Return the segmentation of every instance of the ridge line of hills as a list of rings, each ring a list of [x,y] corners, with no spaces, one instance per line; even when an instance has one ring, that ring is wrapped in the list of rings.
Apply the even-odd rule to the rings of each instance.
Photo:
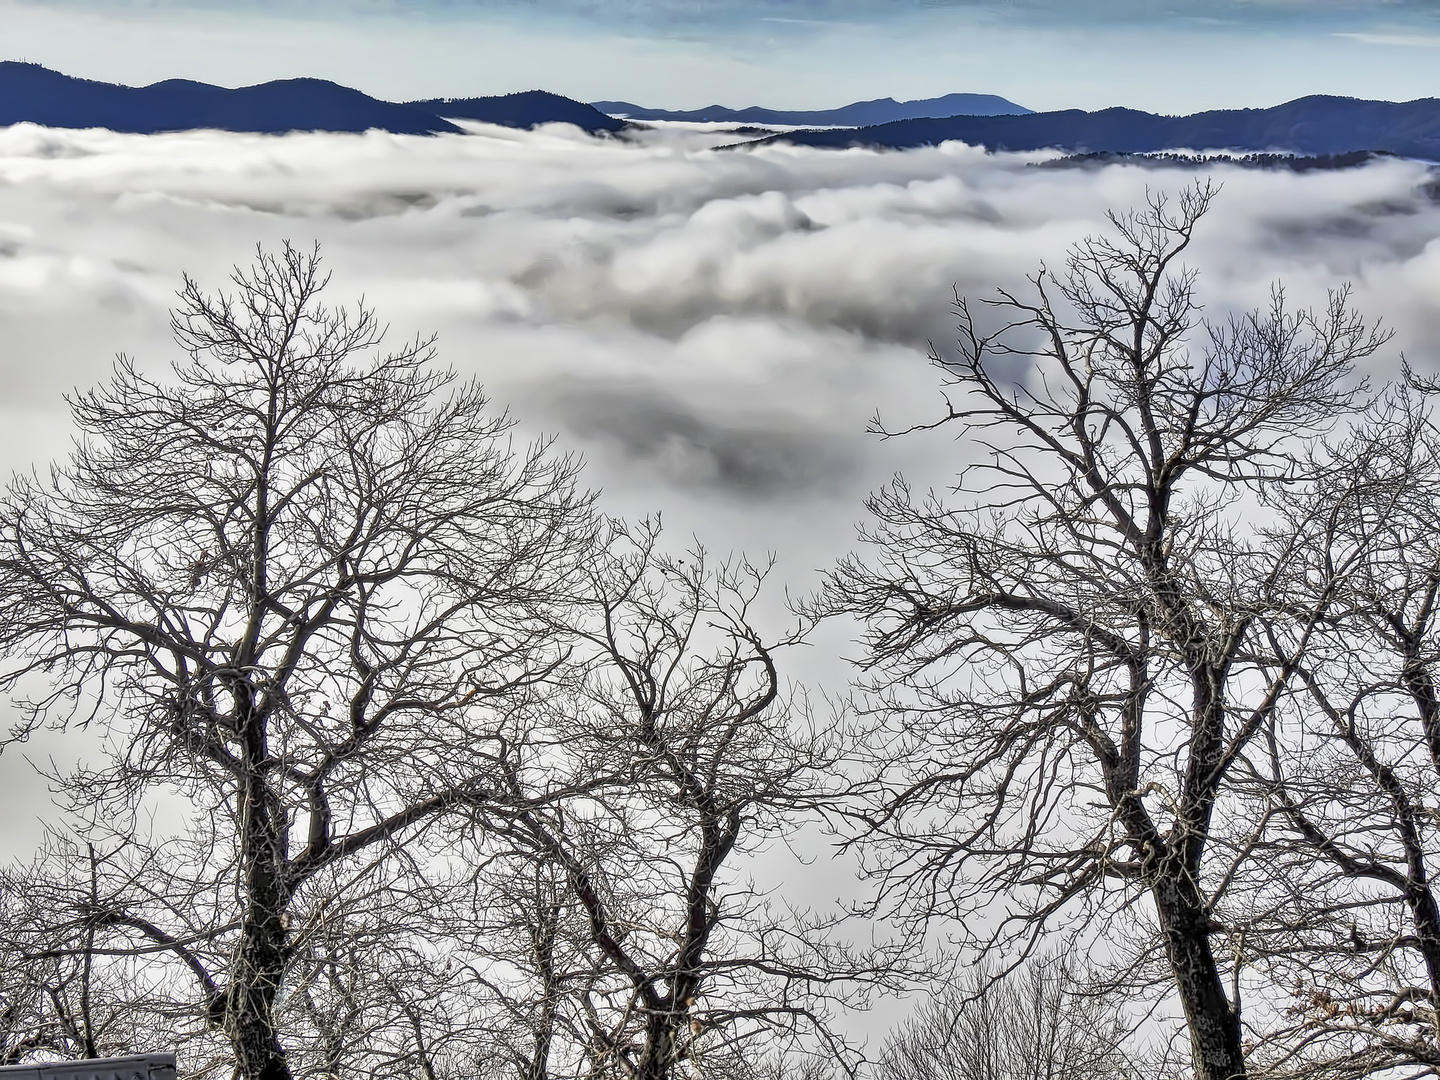
[[[73,77],[33,63],[0,60],[0,126],[26,121],[61,128],[101,127],[128,133],[152,133],[210,128],[251,133],[279,133],[298,130],[358,132],[376,128],[398,134],[460,134],[462,129],[450,121],[465,119],[525,128],[552,122],[570,123],[592,133],[622,131],[642,116],[620,117],[609,114],[628,110],[652,118],[695,119],[698,114],[669,113],[621,103],[601,102],[608,110],[542,90],[487,97],[425,99],[398,103],[387,102],[326,80],[307,78],[279,80],[233,89],[175,78],[138,88]],[[956,94],[942,98],[908,102],[879,99],[832,110],[789,112],[763,109],[719,110],[743,121],[808,125],[838,123],[855,126],[918,116],[954,115],[966,111],[1028,111],[994,95]]]
[[[0,63],[0,126],[27,121],[60,128],[102,127],[121,132],[146,133],[215,128],[239,132],[270,133],[310,130],[354,132],[378,129],[401,134],[464,134],[454,120],[473,120],[524,128],[551,122],[571,123],[592,133],[622,132],[640,118],[613,116],[595,106],[648,113],[653,118],[717,119],[738,124],[851,121],[851,126],[789,131],[735,145],[749,147],[771,142],[838,148],[858,146],[903,149],[956,140],[994,150],[1026,151],[1053,148],[1076,154],[1146,154],[1171,150],[1282,153],[1328,157],[1369,151],[1440,162],[1440,98],[1396,103],[1314,94],[1265,109],[1212,110],[1183,116],[1165,116],[1126,108],[1033,112],[993,95],[957,94],[911,102],[878,99],[831,110],[792,111],[712,108],[685,113],[641,109],[623,102],[585,103],[540,90],[491,97],[437,98],[392,104],[326,80],[297,78],[232,89],[176,78],[136,88],[76,78],[31,63],[4,61]],[[926,114],[960,107],[993,110],[1003,106],[1012,111],[959,113],[937,118]],[[867,125],[852,122],[858,117],[892,115],[898,111],[905,116]]]
[[[1270,108],[1211,110],[1182,116],[1167,116],[1119,107],[1096,111],[1069,110],[1000,116],[966,116],[904,120],[860,128],[785,132],[744,145],[779,142],[817,147],[907,149],[954,140],[996,151],[1059,149],[1078,154],[1146,154],[1169,150],[1275,152],[1314,156],[1332,156],[1367,151],[1440,162],[1440,98],[1424,98],[1401,103],[1324,95],[1308,95]]]
[[[296,131],[362,132],[374,128],[398,134],[463,134],[452,118],[481,120],[519,128],[557,121],[572,123],[592,132],[623,130],[627,123],[561,95],[538,91],[492,97],[391,103],[326,80],[308,78],[286,79],[232,89],[176,78],[137,88],[72,77],[32,63],[5,61],[0,63],[0,126],[23,122],[63,128],[101,127],[120,132],[146,134],[211,128],[239,132],[274,134]]]
[[[232,90],[188,80],[171,79],[138,88],[70,77],[35,64],[0,61],[0,125],[28,122],[63,128],[101,127],[120,132],[145,134],[206,128],[274,134],[295,129],[361,131],[374,127],[402,134],[460,133],[461,128],[423,110],[376,100],[361,92],[323,80],[304,78],[274,81]]]
[[[774,110],[756,106],[738,110],[716,105],[697,110],[679,111],[649,108],[622,101],[597,101],[590,104],[603,112],[633,120],[659,120],[701,122],[724,122],[751,125],[784,125],[862,127],[915,118],[942,118],[957,115],[979,115],[1028,114],[1033,111],[996,95],[957,93],[935,98],[898,102],[890,97],[863,101],[830,110]]]

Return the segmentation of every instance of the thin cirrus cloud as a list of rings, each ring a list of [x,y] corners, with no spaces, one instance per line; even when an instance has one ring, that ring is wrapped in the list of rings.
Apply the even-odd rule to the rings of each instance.
[[[1219,28],[1233,31],[1286,29],[1307,31],[1329,23],[1354,40],[1385,44],[1424,34],[1440,11],[1436,0],[1392,0],[1384,6],[1384,18],[1400,27],[1393,35],[1374,27],[1375,4],[1360,0],[1180,0],[1160,6],[1140,0],[835,0],[391,0],[44,0],[12,0],[20,5],[59,11],[88,12],[120,19],[189,12],[244,18],[305,19],[336,22],[358,18],[431,22],[506,22],[557,29],[563,25],[656,34],[772,34],[823,35],[837,30],[945,25],[934,20],[948,12],[963,21],[952,25],[978,31],[997,28],[1088,29],[1118,26],[1144,28]]]
[[[1352,40],[1371,45],[1390,46],[1406,48],[1440,48],[1440,34],[1412,33],[1352,32],[1336,32],[1336,37]]]
[[[1388,42],[1440,35],[1440,9],[1430,0],[1396,0],[1381,11],[1357,0],[1178,0],[1161,6],[1123,0],[726,0],[198,0],[0,0],[0,55],[33,60],[78,76],[138,84],[179,76],[234,86],[302,75],[331,79],[390,100],[495,94],[541,87],[584,100],[628,100],[655,107],[692,108],[713,104],[825,109],[883,95],[912,100],[960,91],[996,93],[1034,110],[1126,106],[1168,113],[1269,105],[1314,92],[1406,100],[1435,92],[1424,50],[1387,47]]]
[[[453,17],[525,9],[539,15],[574,14],[603,20],[634,19],[673,22],[725,22],[758,16],[807,22],[835,19],[891,19],[903,17],[908,10],[944,7],[990,12],[1009,19],[1078,22],[1101,20],[1155,22],[1196,16],[1214,20],[1256,21],[1350,14],[1374,15],[1375,5],[1364,0],[1181,0],[1159,6],[1139,0],[904,0],[47,0],[47,5],[116,12],[184,8],[232,12],[255,11],[324,14],[388,13]],[[1434,0],[1392,0],[1384,6],[1387,16],[1434,14],[1440,7]]]

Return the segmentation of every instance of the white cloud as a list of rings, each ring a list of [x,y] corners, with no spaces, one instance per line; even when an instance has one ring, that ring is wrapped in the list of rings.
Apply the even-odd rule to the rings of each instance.
[[[635,143],[592,139],[560,125],[531,134],[492,128],[466,138],[306,135],[278,138],[203,132],[151,137],[18,126],[0,132],[0,309],[6,321],[8,408],[26,414],[57,407],[60,390],[99,378],[116,349],[155,363],[167,355],[165,309],[183,270],[215,283],[258,242],[322,242],[341,291],[362,292],[406,333],[438,327],[446,360],[483,378],[538,426],[561,424],[574,411],[572,383],[595,388],[609,381],[708,413],[696,421],[754,429],[753,405],[763,393],[767,425],[805,424],[858,446],[833,461],[869,462],[859,430],[876,405],[911,410],[930,379],[919,359],[927,341],[948,337],[951,283],[970,291],[1017,279],[1102,222],[1105,208],[1134,204],[1148,186],[1179,187],[1186,175],[1121,167],[1091,172],[1030,169],[1036,155],[990,155],[954,144],[906,153],[832,152],[778,146],[737,152],[697,149],[679,137]],[[1311,298],[1344,276],[1357,279],[1362,303],[1400,322],[1424,318],[1431,239],[1440,234],[1440,212],[1422,190],[1423,167],[1398,161],[1351,172],[1302,175],[1224,170],[1226,187],[1195,249],[1212,296],[1251,301],[1279,274]],[[739,483],[724,494],[740,501],[764,501]]]
[[[1186,176],[1121,167],[1092,172],[1031,169],[1035,155],[990,155],[954,144],[906,153],[832,152],[778,146],[737,152],[699,149],[679,135],[632,143],[592,139],[560,125],[533,133],[491,128],[468,138],[296,135],[279,138],[203,132],[151,137],[18,126],[0,132],[0,311],[6,320],[8,408],[24,415],[57,408],[60,390],[99,378],[117,349],[157,364],[166,356],[165,309],[183,270],[215,283],[257,243],[321,241],[341,291],[362,292],[405,333],[439,328],[446,361],[480,375],[534,426],[566,425],[582,389],[621,384],[638,401],[650,394],[667,410],[690,409],[702,429],[814,431],[846,446],[819,451],[830,469],[853,472],[844,499],[877,475],[861,429],[877,405],[913,412],[930,379],[920,359],[927,341],[948,337],[950,286],[972,291],[1018,278],[1102,222],[1104,209],[1137,202],[1147,186],[1179,187]],[[1226,188],[1195,250],[1213,296],[1248,303],[1278,274],[1311,298],[1342,277],[1357,278],[1362,302],[1398,322],[1426,321],[1429,240],[1440,233],[1440,213],[1422,190],[1423,167],[1396,162],[1353,172],[1308,175],[1225,171]],[[703,494],[761,506],[770,480],[750,490],[719,469]],[[593,417],[580,425],[602,458],[620,449]],[[837,497],[839,478],[797,469],[817,483],[815,498]],[[642,463],[647,483],[666,483],[661,463]],[[624,488],[635,474],[629,464],[603,481]],[[35,444],[28,438],[6,451],[12,466]]]
[[[1440,48],[1440,35],[1419,33],[1342,32],[1338,32],[1335,36],[1374,45],[1402,47]]]
[[[863,433],[876,408],[896,423],[935,415],[937,381],[923,359],[927,340],[947,341],[952,284],[971,294],[1019,281],[1043,259],[1055,266],[1068,243],[1102,226],[1106,209],[1136,204],[1148,188],[1179,189],[1188,173],[1112,167],[1095,171],[1030,169],[1039,155],[989,155],[956,144],[898,154],[771,147],[739,152],[705,150],[703,132],[656,133],[640,143],[592,139],[568,127],[435,138],[301,134],[279,138],[203,132],[148,137],[18,126],[0,131],[0,470],[30,467],[66,450],[63,393],[104,377],[117,350],[155,371],[173,357],[165,314],[184,271],[213,287],[259,243],[322,243],[339,301],[362,293],[399,336],[438,330],[443,361],[481,378],[529,431],[559,431],[563,446],[583,450],[610,509],[635,514],[663,510],[672,530],[697,533],[715,549],[776,550],[784,579],[800,590],[850,542],[863,495],[900,467],[923,482],[946,482],[947,436],[882,442]],[[1262,301],[1271,281],[1284,277],[1297,300],[1314,303],[1343,278],[1354,279],[1358,304],[1398,329],[1397,347],[1376,365],[1393,371],[1401,347],[1420,370],[1440,370],[1440,216],[1424,166],[1388,161],[1356,171],[1302,175],[1221,170],[1225,187],[1192,252],[1212,314]],[[7,754],[0,772],[24,768]]]

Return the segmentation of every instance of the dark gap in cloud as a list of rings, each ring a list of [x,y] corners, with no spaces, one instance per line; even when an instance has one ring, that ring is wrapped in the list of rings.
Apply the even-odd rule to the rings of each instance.
[[[878,274],[862,287],[827,290],[822,283],[790,291],[773,287],[770,277],[761,276],[727,289],[714,268],[702,267],[667,288],[654,285],[633,293],[616,284],[611,266],[617,252],[600,244],[576,245],[565,255],[540,254],[508,280],[531,294],[551,317],[579,321],[624,319],[635,330],[674,343],[715,319],[762,320],[801,324],[821,332],[840,331],[871,343],[925,350],[937,335],[947,336],[954,327],[948,308],[956,276],[942,271],[928,280],[897,285]]]
[[[1434,181],[1416,188],[1414,199],[1389,198],[1372,201],[1329,212],[1272,218],[1264,223],[1268,251],[1292,254],[1346,254],[1354,261],[1366,256],[1383,258],[1387,262],[1404,262],[1421,255],[1434,236],[1430,228],[1417,228],[1409,221],[1428,209],[1433,213],[1434,194],[1430,189]]]
[[[742,298],[723,298],[714,291],[701,289],[670,295],[647,293],[643,298],[629,297],[607,290],[582,299],[567,297],[567,285],[563,274],[551,274],[533,267],[511,280],[527,290],[536,290],[550,314],[566,319],[603,320],[623,313],[630,327],[673,344],[715,319],[782,321],[801,324],[819,332],[840,331],[872,344],[900,346],[925,351],[938,334],[941,338],[953,331],[953,320],[946,311],[950,282],[938,280],[932,297],[898,296],[879,291],[859,301],[852,297],[811,297],[788,300],[757,287]]]
[[[770,500],[803,494],[822,494],[842,490],[857,464],[840,433],[818,427],[811,421],[774,411],[738,408],[704,411],[657,387],[633,381],[623,383],[579,381],[547,395],[546,407],[575,435],[677,487],[697,489],[742,500]]]

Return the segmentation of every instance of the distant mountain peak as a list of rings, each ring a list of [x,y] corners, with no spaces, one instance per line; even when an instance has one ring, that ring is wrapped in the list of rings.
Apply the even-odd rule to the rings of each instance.
[[[462,130],[434,109],[442,100],[447,113],[522,128],[550,122],[571,122],[592,131],[614,131],[626,125],[584,104],[546,91],[529,91],[492,98],[439,99],[435,101],[399,104],[383,101],[331,81],[310,77],[295,77],[232,89],[186,79],[168,79],[138,88],[73,77],[27,61],[0,61],[0,125],[28,122],[59,128],[102,128],[131,133],[152,133],[209,128],[241,132],[274,133],[305,131],[361,132],[376,129],[401,134],[463,134]]]
[[[277,133],[300,130],[355,132],[378,129],[405,134],[460,133],[460,128],[432,114],[383,101],[323,79],[303,78],[280,80],[234,89],[175,78],[139,88],[71,77],[36,64],[0,61],[0,124],[31,122],[53,127],[74,128],[102,127],[121,132],[146,133],[212,128],[242,132]]]
[[[587,104],[545,90],[529,90],[491,97],[467,98],[439,98],[408,102],[410,107],[424,110],[449,119],[469,119],[515,127],[530,128],[542,123],[559,122],[571,123],[592,133],[623,130],[626,126],[625,121],[617,119]]]
[[[1325,95],[1310,95],[1268,108],[1214,110],[1183,116],[1166,116],[1120,107],[1094,111],[1068,110],[1020,115],[964,116],[906,120],[844,130],[793,131],[764,140],[825,147],[865,146],[904,149],[954,140],[995,150],[1026,151],[1054,148],[1081,154],[1144,154],[1174,150],[1293,154],[1311,157],[1334,157],[1369,151],[1440,162],[1440,100],[1430,98],[1401,103]]]
[[[662,120],[796,126],[827,126],[858,127],[923,117],[945,117],[957,115],[1023,115],[1032,111],[993,94],[953,93],[942,97],[900,102],[890,97],[855,102],[839,108],[826,110],[777,110],[754,106],[743,109],[733,109],[717,105],[696,110],[680,111],[649,108],[622,101],[599,101],[590,103],[602,112],[635,120]]]

